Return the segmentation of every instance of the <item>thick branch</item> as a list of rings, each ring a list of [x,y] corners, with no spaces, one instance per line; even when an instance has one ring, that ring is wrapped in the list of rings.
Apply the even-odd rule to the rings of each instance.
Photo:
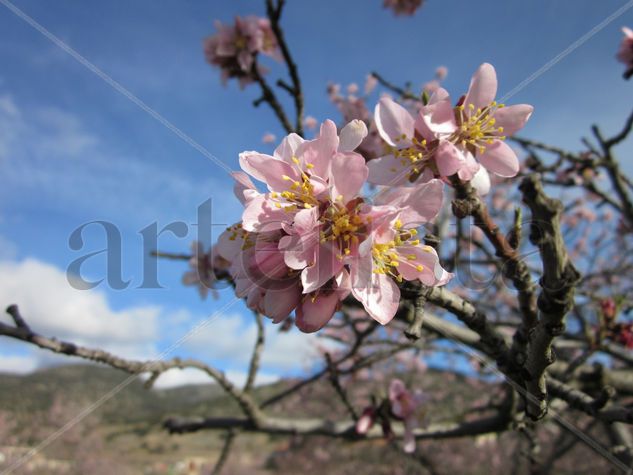
[[[539,249],[543,266],[543,275],[540,281],[542,289],[538,299],[538,305],[540,316],[538,323],[529,336],[528,351],[525,369],[527,373],[526,389],[535,398],[528,398],[527,412],[529,416],[535,419],[543,417],[547,411],[545,369],[554,362],[552,344],[555,337],[562,334],[565,329],[565,316],[574,305],[574,289],[581,276],[569,260],[560,228],[560,216],[564,207],[560,201],[551,199],[545,195],[538,175],[531,175],[522,181],[520,188],[523,193],[523,199],[532,212],[530,239]]]
[[[213,418],[187,419],[171,418],[164,422],[164,427],[171,433],[188,433],[203,430],[223,430],[231,428],[237,428],[247,431],[273,434],[300,435],[310,436],[319,435],[353,440],[376,439],[384,437],[381,428],[375,427],[364,436],[359,436],[355,429],[356,422],[352,420],[335,422],[322,419],[301,419],[267,418],[258,426],[253,425],[250,420],[242,418]],[[472,436],[505,431],[509,425],[508,418],[500,414],[468,422],[458,423],[432,424],[425,429],[419,429],[415,431],[416,439],[441,439]],[[403,428],[399,426],[394,426],[393,431],[396,436],[403,436]]]
[[[557,380],[552,378],[548,378],[547,383],[547,388],[552,396],[560,399],[568,403],[570,407],[583,411],[587,414],[605,422],[624,422],[629,424],[633,423],[633,412],[626,407],[614,405],[606,406],[614,393],[613,389],[608,387],[604,388],[600,395],[596,399],[583,392]]]
[[[489,213],[487,207],[470,184],[454,180],[454,184],[456,191],[456,198],[453,202],[453,212],[457,218],[462,219],[468,216],[472,216],[475,225],[481,229],[495,249],[497,257],[501,258],[503,265],[502,269],[504,276],[512,281],[518,292],[518,302],[522,317],[522,323],[515,335],[515,339],[511,351],[511,364],[521,366],[525,359],[525,345],[529,330],[535,326],[538,321],[535,289],[530,274],[529,268],[521,258],[516,249],[512,247]]]

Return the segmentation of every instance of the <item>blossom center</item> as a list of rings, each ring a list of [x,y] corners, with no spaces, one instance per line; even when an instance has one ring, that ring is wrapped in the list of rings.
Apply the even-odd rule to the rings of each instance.
[[[504,107],[504,104],[500,104],[494,102],[483,108],[475,108],[474,104],[462,105],[456,106],[456,115],[458,128],[452,141],[455,143],[460,143],[464,147],[471,146],[481,153],[485,152],[486,145],[491,145],[496,140],[505,140],[506,137],[502,135],[503,131],[503,127],[496,126],[496,120],[494,115],[497,110]]]
[[[416,238],[417,234],[417,229],[402,230],[402,224],[400,220],[396,220],[394,224],[395,235],[393,240],[385,243],[374,243],[372,250],[372,256],[374,264],[373,272],[379,274],[385,274],[394,277],[398,282],[402,282],[403,278],[399,270],[403,266],[409,266],[414,267],[417,272],[423,272],[424,266],[418,262],[418,256],[412,252],[412,248],[420,247],[420,240]],[[430,246],[421,246],[425,252],[432,252]]]
[[[297,210],[301,208],[309,209],[314,206],[318,206],[319,202],[315,196],[314,191],[314,186],[310,180],[310,174],[302,169],[298,158],[292,156],[292,160],[299,172],[301,181],[295,180],[286,175],[282,175],[282,179],[290,183],[288,189],[282,192],[271,192],[270,197],[274,201],[276,207],[288,212]],[[304,166],[309,170],[313,168],[313,165],[308,163]]]
[[[407,178],[412,182],[416,180],[427,163],[421,163],[432,155],[427,147],[427,139],[420,140],[415,137],[409,138],[404,134],[394,139],[397,144],[401,142],[409,142],[408,145],[400,147],[386,146],[386,153],[390,154],[399,162],[401,166],[410,168],[407,172]],[[397,168],[391,168],[391,172],[397,172]]]
[[[351,209],[339,203],[332,203],[324,212],[320,220],[323,225],[320,235],[320,242],[336,241],[342,254],[336,256],[340,259],[351,253],[352,247],[358,244],[360,240],[359,235],[363,236],[367,230],[367,225],[371,221],[369,217],[362,217],[357,212],[357,205]]]

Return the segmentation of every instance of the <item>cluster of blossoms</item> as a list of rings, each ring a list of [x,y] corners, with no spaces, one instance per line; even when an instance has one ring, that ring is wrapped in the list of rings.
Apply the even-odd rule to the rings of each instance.
[[[236,17],[234,25],[225,25],[216,21],[217,34],[204,39],[204,52],[208,63],[221,69],[221,76],[224,84],[231,78],[237,78],[242,88],[253,81],[253,68],[258,67],[259,73],[265,73],[262,67],[256,65],[256,55],[261,54],[267,55],[277,60],[281,60],[277,39],[272,29],[268,19],[254,16],[244,18]]]
[[[623,27],[622,30],[624,36],[620,44],[620,47],[617,54],[617,59],[625,65],[626,69],[624,73],[624,78],[628,79],[633,76],[633,30],[627,27]]]
[[[468,92],[453,105],[447,91],[441,87],[437,89],[415,117],[399,104],[385,96],[379,101],[374,114],[378,130],[382,138],[388,145],[388,154],[369,162],[369,181],[379,185],[403,186],[409,183],[426,182],[437,177],[447,182],[449,177],[456,175],[463,181],[469,181],[482,194],[488,193],[490,186],[490,178],[488,171],[503,177],[513,177],[519,172],[519,161],[513,149],[504,142],[505,138],[524,127],[534,108],[526,103],[507,107],[495,101],[497,86],[496,72],[490,64],[483,63],[472,77]]]
[[[364,156],[354,151],[367,135],[367,128],[361,120],[352,121],[338,133],[336,125],[328,120],[323,123],[315,140],[306,140],[295,134],[287,135],[271,156],[255,152],[245,152],[240,155],[241,172],[234,173],[236,194],[245,206],[241,222],[227,229],[218,239],[217,252],[231,263],[229,271],[236,285],[236,294],[246,300],[248,306],[279,322],[286,319],[294,309],[296,324],[302,331],[313,332],[323,327],[338,309],[342,300],[351,295],[362,303],[369,315],[382,324],[388,323],[395,315],[400,301],[399,282],[418,280],[428,286],[442,285],[452,277],[441,267],[436,250],[419,242],[417,227],[435,218],[442,205],[443,183],[439,180],[432,180],[414,187],[393,187],[378,195],[370,205],[360,194],[369,173]],[[250,176],[266,184],[268,192],[262,193],[255,188]]]
[[[395,15],[399,15],[410,16],[414,14],[423,4],[423,0],[384,0],[383,4],[384,8],[391,9]]]
[[[394,419],[404,422],[404,452],[411,453],[415,451],[416,444],[414,431],[419,425],[424,416],[423,404],[427,401],[427,397],[419,390],[413,391],[408,390],[404,382],[398,379],[393,379],[390,384],[388,394],[388,399],[379,405],[374,404],[364,409],[356,424],[356,432],[361,435],[366,435],[379,419],[385,437],[392,438],[393,434],[391,427],[390,419]]]

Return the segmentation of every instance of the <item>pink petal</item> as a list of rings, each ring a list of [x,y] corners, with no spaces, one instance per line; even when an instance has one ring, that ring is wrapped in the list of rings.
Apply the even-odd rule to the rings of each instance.
[[[471,184],[477,191],[480,196],[484,196],[487,195],[491,187],[491,183],[489,175],[485,167],[480,167],[470,182]]]
[[[496,122],[495,126],[502,127],[504,131],[499,133],[501,135],[511,136],[524,127],[524,126],[529,119],[533,111],[533,107],[531,105],[523,104],[519,104],[502,108],[497,110],[494,115]]]
[[[231,227],[223,232],[218,238],[216,245],[214,246],[214,250],[223,258],[231,262],[233,262],[242,249],[243,241],[242,237],[237,233],[233,231]]]
[[[413,138],[414,132],[414,120],[406,109],[388,97],[382,97],[376,106],[375,111],[375,122],[381,137],[391,146],[396,146],[397,143],[402,143],[402,140],[396,143],[396,139],[402,139],[403,134],[409,141]]]
[[[267,290],[264,299],[264,311],[265,315],[273,319],[274,324],[280,322],[286,318],[301,302],[301,291],[297,282],[286,289],[276,290]]]
[[[475,108],[484,108],[494,101],[497,90],[497,79],[494,67],[488,63],[484,63],[476,71],[471,80],[470,86],[465,98],[464,103],[467,111],[469,105],[473,104]]]
[[[397,159],[392,155],[385,156],[373,159],[367,162],[368,172],[368,181],[372,184],[398,186],[407,183],[407,172],[409,168],[402,165],[399,159]]]
[[[370,253],[368,257],[359,259],[354,272],[352,292],[355,298],[361,302],[370,316],[383,325],[389,323],[394,317],[399,305],[400,295],[400,290],[392,279],[388,276],[384,274],[377,274],[372,271],[372,258]]]
[[[426,183],[417,184],[408,195],[407,199],[402,202],[403,209],[399,218],[404,225],[408,227],[416,227],[420,225],[433,220],[437,215],[442,207],[444,184],[441,180],[434,179]]]
[[[281,228],[283,222],[292,219],[292,213],[287,212],[275,206],[275,202],[271,200],[268,194],[262,194],[252,199],[247,205],[242,216],[242,222],[243,228],[247,231],[258,231],[264,228],[268,230],[272,230],[276,228]]]
[[[388,392],[389,394],[389,398],[392,403],[399,399],[403,394],[407,392],[406,386],[402,380],[398,379],[393,379],[390,384]],[[401,417],[397,413],[396,416]]]
[[[495,140],[493,144],[488,146],[483,154],[478,156],[478,161],[490,171],[504,177],[515,177],[519,170],[519,161],[513,149],[504,142],[500,140]]]
[[[302,332],[309,333],[317,331],[329,322],[335,312],[340,301],[338,295],[334,291],[329,293],[320,293],[314,297],[309,295],[305,296],[303,302],[297,307],[296,314],[296,325]]]
[[[432,95],[432,97],[427,106],[423,107],[416,123],[416,128],[422,132],[427,130],[434,134],[449,134],[455,131],[456,125],[455,114],[447,91],[441,88]],[[422,134],[425,138],[429,139],[423,132]]]
[[[296,151],[298,148],[305,140],[295,133],[291,133],[283,139],[279,146],[275,149],[274,154],[275,157],[292,164],[292,157],[296,155]]]
[[[340,141],[338,149],[341,152],[352,151],[357,148],[368,134],[368,130],[366,125],[362,120],[355,119],[348,123],[340,132]]]
[[[342,260],[339,258],[340,251],[336,245],[331,242],[327,242],[319,245],[316,249],[315,261],[314,264],[304,269],[301,274],[301,279],[303,287],[303,293],[305,294],[313,292],[320,288],[339,272],[343,266]]]
[[[463,152],[450,142],[446,140],[441,140],[434,156],[439,174],[443,177],[448,177],[453,175],[459,171],[463,166],[465,162],[465,158]]]
[[[304,165],[309,164],[314,165],[310,173],[323,178],[328,176],[332,157],[337,151],[339,144],[339,140],[336,125],[330,120],[326,120],[321,126],[319,136],[313,140],[302,143],[297,150],[297,155]]]
[[[472,180],[477,173],[482,167],[480,165],[475,159],[473,155],[468,151],[464,152],[465,159],[464,163],[458,172],[458,177],[463,181],[468,181]]]
[[[417,422],[414,416],[412,416],[407,418],[404,422],[405,428],[403,437],[404,441],[403,450],[407,453],[411,453],[415,452],[416,446],[416,442],[414,432],[414,430],[417,426]]]
[[[286,191],[289,187],[289,181],[282,179],[285,175],[295,182],[299,177],[298,173],[294,167],[287,163],[271,156],[254,152],[244,152],[240,154],[239,159],[241,168],[255,178],[266,183],[271,191]]]
[[[333,185],[331,195],[334,200],[339,200],[342,196],[342,203],[347,203],[358,194],[366,180],[369,172],[364,158],[359,154],[352,152],[346,153],[337,153],[332,161],[331,168],[330,184]]]
[[[319,230],[315,228],[312,232],[298,235],[285,236],[280,239],[279,245],[279,249],[284,252],[284,260],[286,265],[292,269],[301,270],[314,263],[317,246],[319,243]]]
[[[234,178],[236,182],[233,190],[235,195],[242,204],[244,205],[259,194],[254,185],[247,174],[243,172],[231,172],[232,177]]]

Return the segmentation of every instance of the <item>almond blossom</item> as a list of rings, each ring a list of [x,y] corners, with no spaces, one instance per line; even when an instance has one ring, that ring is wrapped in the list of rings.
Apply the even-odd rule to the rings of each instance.
[[[260,53],[270,56],[277,60],[282,60],[277,41],[268,19],[254,16],[244,18],[236,17],[234,25],[229,26],[216,21],[215,26],[218,32],[204,40],[204,51],[208,63],[221,69],[222,73],[222,81],[224,85],[231,78],[237,78],[242,88],[253,81],[252,72],[255,62],[256,55]],[[262,73],[266,72],[260,67]]]
[[[346,125],[339,134],[333,121],[323,122],[318,137],[307,141],[295,134],[287,135],[271,156],[254,151],[240,154],[240,164],[244,172],[235,173],[235,194],[245,206],[241,222],[224,232],[217,244],[223,257],[232,262],[231,273],[235,281],[237,295],[246,298],[248,305],[279,322],[294,310],[298,327],[304,331],[316,331],[325,325],[350,293],[363,304],[368,313],[381,324],[389,323],[397,311],[400,295],[397,283],[406,280],[419,280],[426,285],[443,285],[451,277],[440,265],[436,250],[420,244],[415,227],[434,219],[441,206],[443,185],[438,179],[414,188],[396,188],[382,194],[370,205],[360,194],[368,175],[365,158],[354,151],[368,133],[363,121],[355,120]],[[248,175],[264,183],[269,190],[259,193]]]
[[[391,403],[391,412],[397,418],[403,421],[404,425],[404,444],[403,448],[405,452],[410,453],[415,451],[416,446],[414,430],[418,427],[420,418],[423,414],[421,410],[421,406],[427,399],[421,391],[410,392],[402,380],[394,379],[391,383],[389,389],[389,399]]]
[[[423,0],[384,0],[383,7],[391,9],[395,15],[400,15],[411,16],[422,6]]]
[[[202,244],[196,240],[191,243],[192,256],[189,260],[189,270],[183,274],[182,283],[187,286],[197,286],[201,298],[205,299],[210,291],[215,299],[217,296],[214,285],[217,280],[216,276],[216,272],[222,272],[228,269],[230,262],[226,260],[217,253],[215,248],[211,248],[209,252],[205,252]]]
[[[428,183],[409,188],[397,188],[378,196],[376,203],[392,211],[375,226],[360,246],[357,255],[353,256],[350,273],[352,286],[352,293],[356,299],[360,301],[369,315],[382,324],[388,323],[396,313],[400,300],[400,290],[397,284],[404,280],[411,281],[418,280],[428,286],[445,285],[453,276],[445,271],[440,264],[437,252],[432,247],[421,244],[416,227],[435,218],[441,208],[443,184],[438,180],[433,180]]]
[[[624,36],[621,41],[619,49],[617,55],[617,59],[625,65],[626,69],[624,75],[624,79],[629,79],[633,74],[633,30],[627,27],[623,27],[622,30]]]
[[[448,92],[440,87],[414,119],[406,109],[389,98],[382,98],[376,107],[376,123],[382,138],[388,144],[390,154],[370,162],[369,182],[385,185],[400,185],[419,180],[426,181],[435,176],[446,180],[455,174],[463,181],[473,181],[473,185],[483,194],[489,190],[490,181],[486,170],[506,178],[514,176],[519,172],[519,161],[514,151],[504,141],[508,135],[512,135],[523,127],[533,111],[532,106],[523,104],[506,107],[494,101],[497,89],[496,73],[491,65],[484,62],[473,76],[468,92],[458,102],[457,106],[453,107]]]

